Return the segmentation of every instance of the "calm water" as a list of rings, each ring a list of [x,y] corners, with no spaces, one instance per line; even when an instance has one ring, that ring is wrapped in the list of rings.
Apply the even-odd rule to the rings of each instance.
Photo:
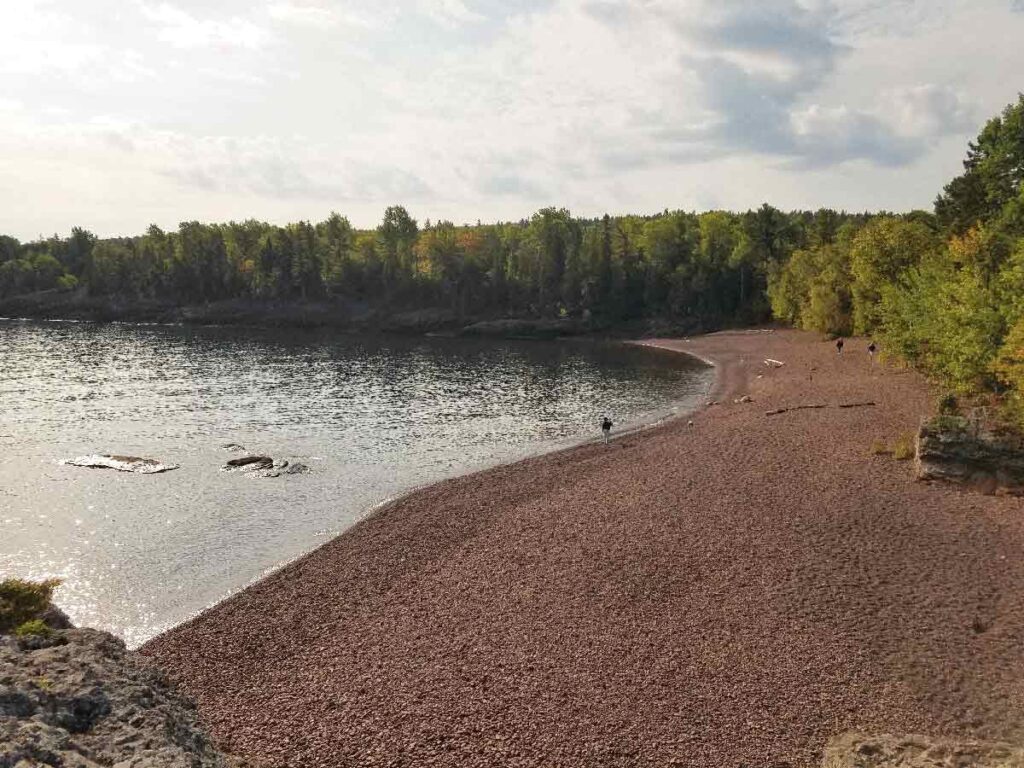
[[[694,406],[709,386],[710,370],[682,356],[614,345],[349,337],[337,333],[0,321],[0,575],[64,577],[57,600],[78,623],[110,629],[135,645],[186,618],[345,529],[385,499],[424,483],[593,437],[604,412],[619,425],[638,423]],[[311,467],[311,474],[262,479],[222,471],[228,443]],[[94,453],[131,454],[181,465],[177,471],[153,476],[65,466],[60,460]]]

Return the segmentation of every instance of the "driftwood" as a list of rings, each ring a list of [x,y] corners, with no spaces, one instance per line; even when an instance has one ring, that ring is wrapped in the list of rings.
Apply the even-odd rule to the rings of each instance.
[[[771,416],[780,414],[791,411],[809,409],[822,409],[828,407],[826,404],[812,404],[810,405],[800,405],[777,409],[776,410],[766,411],[766,415]]]
[[[764,412],[768,416],[772,416],[792,411],[810,409],[823,409],[829,407],[827,404],[809,404],[807,405],[799,405],[781,408]],[[866,402],[859,402],[842,404],[838,404],[836,407],[844,409],[859,407],[875,406],[877,404],[871,400]]]
[[[781,361],[769,358],[764,360],[764,365],[769,367],[776,368],[782,367],[786,364]]]

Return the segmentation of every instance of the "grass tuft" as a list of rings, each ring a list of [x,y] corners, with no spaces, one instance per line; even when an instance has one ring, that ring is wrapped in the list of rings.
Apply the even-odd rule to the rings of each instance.
[[[909,432],[903,432],[897,439],[892,449],[893,457],[897,460],[907,460],[913,458],[915,454],[914,435]]]
[[[871,455],[887,455],[892,453],[892,449],[889,448],[884,440],[876,439],[871,443],[870,450]]]

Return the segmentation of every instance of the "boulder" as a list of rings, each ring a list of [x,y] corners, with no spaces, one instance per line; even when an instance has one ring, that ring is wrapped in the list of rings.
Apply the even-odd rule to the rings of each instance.
[[[102,766],[124,766],[218,768],[242,764],[216,750],[201,727],[194,705],[176,692],[163,677],[128,653],[120,640],[107,633],[86,629],[56,630],[61,642],[38,650],[11,636],[0,635],[0,766],[45,765],[57,767],[92,768]]]
[[[226,466],[229,468],[253,470],[264,469],[269,469],[273,467],[274,462],[271,457],[263,456],[246,456],[235,459],[227,460]]]
[[[848,733],[832,739],[825,748],[821,768],[967,768],[1024,768],[1024,749],[1010,744],[938,738],[916,735],[868,735],[857,733]]]
[[[1000,492],[1015,495],[1024,495],[1024,444],[1019,436],[973,427],[965,418],[943,415],[922,424],[915,441],[915,468],[919,480],[933,480],[957,483],[987,494]]]

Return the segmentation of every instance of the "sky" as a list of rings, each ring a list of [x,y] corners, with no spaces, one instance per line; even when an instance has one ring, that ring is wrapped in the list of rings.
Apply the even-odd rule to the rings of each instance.
[[[404,204],[415,218],[463,222],[517,220],[551,204],[581,215],[720,209],[744,210],[766,201],[784,209],[831,207],[854,210],[929,208],[942,185],[959,172],[967,141],[1024,87],[1024,0],[195,0],[0,0],[0,232],[26,240],[83,227],[103,236],[140,234],[152,222],[170,230],[185,220],[318,221],[337,210],[359,227],[375,227],[387,205]]]

